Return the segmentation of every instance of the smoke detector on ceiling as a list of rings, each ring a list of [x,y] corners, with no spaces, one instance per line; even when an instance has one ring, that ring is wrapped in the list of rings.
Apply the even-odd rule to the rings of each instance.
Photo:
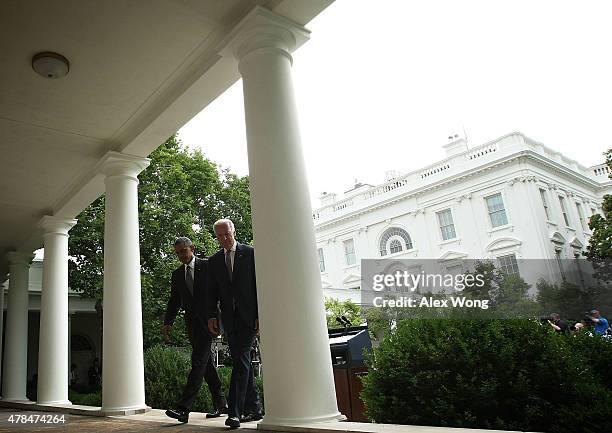
[[[63,56],[57,53],[51,52],[40,52],[33,56],[32,61],[32,67],[34,71],[45,78],[52,79],[62,78],[62,77],[66,76],[69,71],[69,61]]]

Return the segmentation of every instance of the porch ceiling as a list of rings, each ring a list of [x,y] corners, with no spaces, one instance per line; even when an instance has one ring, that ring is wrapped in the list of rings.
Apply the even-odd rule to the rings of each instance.
[[[103,192],[102,178],[93,171],[101,157],[111,149],[145,157],[239,78],[234,60],[219,57],[217,46],[234,25],[257,4],[304,25],[330,4],[333,0],[163,0],[129,1],[64,0],[57,2],[42,0],[9,0],[0,2],[0,184],[0,278],[8,271],[4,252],[15,249],[32,250],[40,247],[43,241],[35,225],[44,214],[74,217]],[[53,80],[40,77],[31,69],[31,57],[39,51],[53,51],[64,55],[70,62],[70,72],[65,78]]]

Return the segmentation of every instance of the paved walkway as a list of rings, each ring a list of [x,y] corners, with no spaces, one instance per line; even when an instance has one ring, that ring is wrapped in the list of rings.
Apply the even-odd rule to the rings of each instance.
[[[33,411],[5,408],[0,408],[0,433],[8,432],[79,433],[95,433],[102,432],[125,433],[172,433],[195,432],[227,433],[229,429],[224,425],[225,417],[213,419],[206,419],[204,413],[191,413],[188,424],[183,424],[164,415],[165,410],[155,409],[142,414],[107,417],[89,416],[68,414],[64,415],[64,422],[57,418],[55,424],[52,419],[63,415],[58,412],[49,412]],[[300,425],[277,427],[269,430],[297,433],[450,433],[516,433],[497,430],[488,430],[401,425],[345,422],[333,422],[305,425]],[[256,422],[242,423],[241,429],[237,433],[252,433],[266,431],[258,427]]]
[[[12,409],[0,408],[0,433],[13,432],[74,433],[98,433],[102,432],[125,433],[147,433],[220,432],[227,432],[228,428],[224,426],[224,417],[220,419],[206,420],[205,414],[197,413],[191,414],[189,424],[183,424],[165,416],[163,410],[153,410],[146,415],[138,415],[111,417],[85,416],[68,414],[63,416],[63,423],[61,419],[62,414],[57,412],[23,411]],[[244,423],[244,428],[252,431],[256,430],[256,423]]]

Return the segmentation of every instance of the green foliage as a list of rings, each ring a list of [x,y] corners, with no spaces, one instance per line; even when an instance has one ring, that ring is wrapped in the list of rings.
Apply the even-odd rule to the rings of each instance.
[[[502,320],[407,319],[399,322],[397,329],[384,340],[369,359],[370,372],[364,379],[363,397],[369,415],[375,422],[474,428],[578,433],[583,432],[610,431],[612,427],[612,388],[595,366],[607,367],[612,344],[599,337],[575,337],[556,334],[549,328],[534,321],[522,319]]]
[[[343,328],[336,320],[336,317],[344,316],[351,322],[353,326],[357,326],[362,323],[361,314],[361,308],[356,304],[350,300],[347,300],[341,303],[338,299],[326,297],[325,302],[326,316],[328,329]]]
[[[603,216],[598,214],[591,216],[589,220],[589,227],[592,232],[585,255],[589,260],[604,259],[608,259],[612,258],[612,195],[605,195],[603,199],[602,208]],[[612,170],[612,149],[604,153],[608,167]],[[611,281],[612,277],[608,269],[605,276],[607,281]]]
[[[449,300],[447,308],[404,308],[390,307],[370,308],[364,313],[371,335],[378,340],[392,331],[396,323],[404,319],[419,319],[446,318],[465,319],[508,318],[515,318],[522,317],[526,318],[535,317],[542,313],[539,305],[528,293],[530,286],[519,275],[508,275],[498,270],[492,261],[478,261],[475,265],[473,272],[468,272],[464,275],[481,275],[485,284],[466,286],[462,292],[446,293],[423,293],[422,296],[436,300]],[[450,296],[457,297],[463,297],[474,300],[490,299],[489,309],[463,309],[451,307]]]
[[[552,284],[541,279],[537,284],[538,293],[537,300],[541,314],[548,314],[552,312],[558,313],[562,318],[570,320],[570,324],[577,322],[583,319],[586,311],[596,308],[604,312],[608,312],[612,311],[612,286],[603,284],[578,285],[568,281]]]
[[[191,367],[190,352],[187,348],[167,347],[159,345],[152,347],[145,351],[144,361],[145,365],[145,393],[147,405],[153,408],[165,408],[174,407],[181,396],[184,387]],[[193,405],[192,411],[199,412],[210,412],[213,408],[211,396],[205,381]],[[231,367],[220,367],[218,371],[224,391],[227,396],[231,374]],[[256,380],[263,406],[263,383],[260,376]]]
[[[200,254],[209,255],[215,252],[217,248],[212,226],[217,219],[224,217],[234,218],[238,240],[247,243],[252,243],[251,217],[248,178],[235,176],[227,170],[221,170],[198,151],[192,152],[182,147],[176,136],[172,136],[150,155],[151,163],[139,176],[139,217],[144,348],[162,343],[161,326],[169,293],[170,274],[180,264],[174,257],[173,241],[179,236],[187,236],[191,238]],[[81,292],[84,297],[102,299],[103,274],[104,200],[103,195],[77,217],[79,222],[71,231],[69,241],[69,277],[71,288]],[[182,344],[187,342],[183,321],[177,320],[173,335],[175,342]]]
[[[68,399],[75,405],[80,405],[98,407],[102,407],[102,400],[101,391],[96,392],[92,393],[83,394],[73,390],[72,388],[68,388]]]

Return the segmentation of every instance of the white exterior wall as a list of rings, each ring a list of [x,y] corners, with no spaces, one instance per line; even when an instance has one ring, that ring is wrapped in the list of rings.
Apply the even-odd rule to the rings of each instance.
[[[346,289],[360,286],[360,259],[380,258],[379,240],[389,227],[398,227],[408,231],[414,248],[385,256],[398,259],[422,258],[446,260],[460,259],[493,258],[512,253],[519,259],[555,259],[555,250],[560,250],[561,258],[572,258],[587,246],[590,230],[581,226],[575,203],[580,203],[586,224],[593,208],[600,212],[603,195],[612,192],[612,183],[607,177],[607,169],[603,166],[588,168],[519,133],[513,133],[486,144],[452,156],[445,160],[378,186],[364,188],[313,212],[317,244],[324,251],[325,265],[322,280],[325,296],[360,302],[360,292]],[[508,225],[492,228],[484,197],[497,193],[503,196]],[[451,208],[457,238],[443,241],[435,212]],[[343,240],[354,238],[357,262],[355,266],[345,266]],[[569,227],[564,223],[558,196],[564,196],[570,222]],[[546,191],[550,219],[546,218],[539,189]]]

